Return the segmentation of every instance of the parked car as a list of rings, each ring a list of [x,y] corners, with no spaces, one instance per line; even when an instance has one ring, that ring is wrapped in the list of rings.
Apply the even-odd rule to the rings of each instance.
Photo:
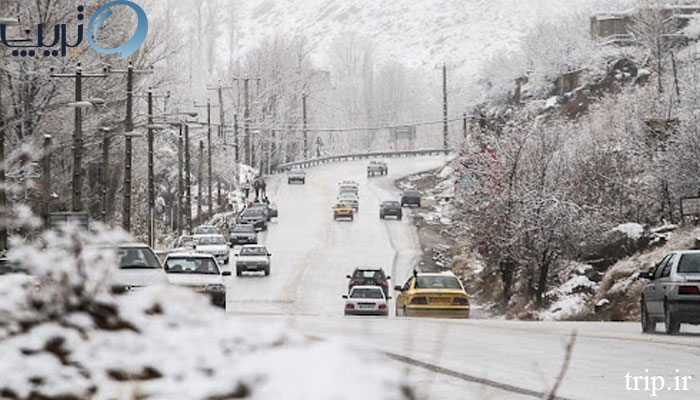
[[[196,243],[195,251],[199,253],[210,254],[214,256],[219,263],[228,264],[229,260],[229,253],[230,249],[224,235],[213,234],[211,235],[202,235],[197,238]]]
[[[288,179],[288,184],[290,184],[294,182],[300,182],[301,184],[305,184],[305,173],[303,170],[299,169],[293,169],[289,171],[287,175]]]
[[[119,268],[114,277],[114,283],[111,290],[115,293],[123,293],[144,287],[165,284],[167,280],[161,264],[156,255],[148,245],[138,243],[120,245],[117,250],[117,260]]]
[[[264,215],[265,221],[268,222],[271,220],[271,216],[266,203],[254,203],[246,208],[246,210],[252,210],[254,209],[261,210]]]
[[[386,175],[388,172],[388,167],[386,163],[382,161],[372,160],[367,167],[367,175],[368,177],[373,176],[378,174],[381,175]]]
[[[190,235],[181,235],[177,240],[174,249],[170,252],[190,251],[194,249],[196,245],[196,241],[194,237]]]
[[[403,192],[400,202],[402,207],[408,205],[415,205],[420,208],[421,204],[421,193],[417,190],[412,189],[408,189]]]
[[[389,294],[389,281],[391,277],[386,275],[383,269],[379,268],[356,268],[352,275],[346,275],[349,280],[348,287],[349,292],[354,286],[379,286],[387,297]]]
[[[348,295],[341,296],[346,300],[344,310],[344,315],[388,315],[388,306],[387,302],[390,297],[387,297],[383,291],[378,286],[355,286],[350,291]]]
[[[235,255],[236,259],[236,275],[241,276],[243,272],[263,272],[266,277],[270,274],[271,262],[271,255],[265,246],[253,245],[246,245],[240,248],[239,253]]]
[[[641,298],[641,322],[643,332],[655,332],[657,322],[664,321],[666,334],[678,334],[683,323],[696,325],[700,324],[700,251],[695,250],[670,252],[648,272],[642,273],[640,277],[647,279]]]
[[[388,216],[395,216],[398,220],[402,220],[402,209],[401,204],[397,201],[385,201],[381,203],[379,213],[380,219],[384,219]]]
[[[422,316],[435,317],[468,318],[470,313],[470,307],[467,293],[459,279],[452,272],[432,273],[419,273],[415,271],[403,286],[395,286],[395,290],[400,292],[396,299],[396,316],[418,317]]]
[[[347,219],[354,220],[354,209],[352,204],[340,202],[333,207],[333,216],[334,220],[342,219],[343,218]]]
[[[210,254],[189,252],[185,253],[172,253],[167,256],[164,263],[164,269],[169,283],[172,284],[194,288],[196,291],[210,296],[212,304],[224,308],[226,307],[226,289],[222,277],[232,275],[229,271],[221,271],[214,257]]]
[[[278,212],[277,208],[275,204],[271,203],[257,202],[259,203],[254,203],[250,208],[259,208],[263,210],[266,216],[267,221],[270,221],[272,217],[273,218],[277,217],[278,216]]]
[[[236,245],[251,244],[257,244],[257,233],[253,225],[247,224],[236,224],[231,231],[229,238],[229,242],[231,247]]]
[[[267,218],[264,211],[259,208],[248,208],[243,211],[239,216],[237,222],[239,224],[248,224],[253,225],[256,230],[263,231],[267,229]]]

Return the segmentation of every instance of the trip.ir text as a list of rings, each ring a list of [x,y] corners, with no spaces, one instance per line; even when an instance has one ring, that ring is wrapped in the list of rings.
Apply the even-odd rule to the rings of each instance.
[[[680,375],[680,371],[676,369],[676,375],[668,377],[649,375],[649,370],[645,368],[645,375],[634,376],[628,372],[625,376],[626,382],[626,389],[629,391],[640,391],[651,392],[650,397],[658,397],[660,392],[667,391],[689,391],[688,382],[694,377]]]

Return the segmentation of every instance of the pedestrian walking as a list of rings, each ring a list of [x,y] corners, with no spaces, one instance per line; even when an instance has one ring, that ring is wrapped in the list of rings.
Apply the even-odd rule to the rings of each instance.
[[[255,193],[255,197],[256,201],[259,199],[261,187],[261,183],[259,179],[256,179],[253,184],[253,186]]]
[[[265,198],[267,197],[266,194],[266,184],[264,180],[261,180],[260,189],[261,187],[261,196]]]
[[[243,189],[246,202],[249,198],[250,190],[251,186],[248,178],[246,178],[246,182],[243,185]]]

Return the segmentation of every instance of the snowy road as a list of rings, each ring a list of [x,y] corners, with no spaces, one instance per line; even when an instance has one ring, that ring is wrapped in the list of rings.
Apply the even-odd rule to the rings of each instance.
[[[228,313],[230,318],[244,318],[251,323],[262,325],[286,321],[290,328],[317,337],[340,336],[362,347],[370,347],[394,356],[396,364],[406,369],[406,375],[418,387],[421,398],[442,399],[536,399],[553,384],[564,357],[564,344],[572,331],[579,332],[568,374],[558,394],[563,399],[640,399],[650,397],[653,392],[644,390],[644,381],[639,380],[639,391],[628,390],[626,375],[664,378],[665,387],[657,392],[658,399],[690,399],[700,397],[700,330],[684,327],[684,334],[675,337],[641,334],[637,323],[554,323],[481,320],[453,320],[390,318],[347,318],[342,316],[342,295],[347,289],[346,275],[359,265],[381,266],[391,273],[393,285],[406,280],[419,254],[418,237],[410,219],[381,221],[378,217],[378,206],[381,200],[398,198],[393,181],[405,175],[438,167],[445,162],[441,157],[389,160],[389,176],[367,179],[364,174],[366,162],[341,163],[307,170],[307,185],[288,185],[284,176],[270,178],[269,196],[277,202],[280,216],[260,238],[273,254],[271,277],[247,276],[229,279]],[[337,182],[348,177],[360,181],[360,211],[354,222],[333,221],[331,209],[337,190]],[[675,378],[690,375],[687,391],[680,391]]]

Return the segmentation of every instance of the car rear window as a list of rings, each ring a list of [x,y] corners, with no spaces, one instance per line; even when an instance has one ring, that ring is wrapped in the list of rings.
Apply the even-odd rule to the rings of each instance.
[[[265,247],[243,247],[240,252],[240,255],[262,256],[263,256],[267,255],[267,251]]]
[[[383,279],[384,275],[383,271],[375,270],[356,270],[353,275],[354,278],[373,279]]]
[[[446,276],[419,276],[416,281],[415,288],[420,289],[462,289],[461,285],[456,277]]]
[[[678,267],[678,273],[700,273],[700,254],[690,253],[692,254],[682,254]]]
[[[251,225],[238,225],[234,227],[233,231],[236,232],[253,232],[255,231],[253,226]]]
[[[383,299],[383,294],[381,289],[367,288],[354,288],[351,293],[350,298],[357,299]]]
[[[150,248],[138,248],[120,247],[117,255],[120,268],[123,269],[138,269],[161,268],[160,264]]]
[[[196,257],[172,257],[167,259],[165,266],[166,273],[180,273],[203,274],[220,274],[216,264],[212,258]]]
[[[222,236],[212,236],[210,237],[203,237],[199,238],[197,244],[202,245],[222,244],[226,244],[226,239]]]

